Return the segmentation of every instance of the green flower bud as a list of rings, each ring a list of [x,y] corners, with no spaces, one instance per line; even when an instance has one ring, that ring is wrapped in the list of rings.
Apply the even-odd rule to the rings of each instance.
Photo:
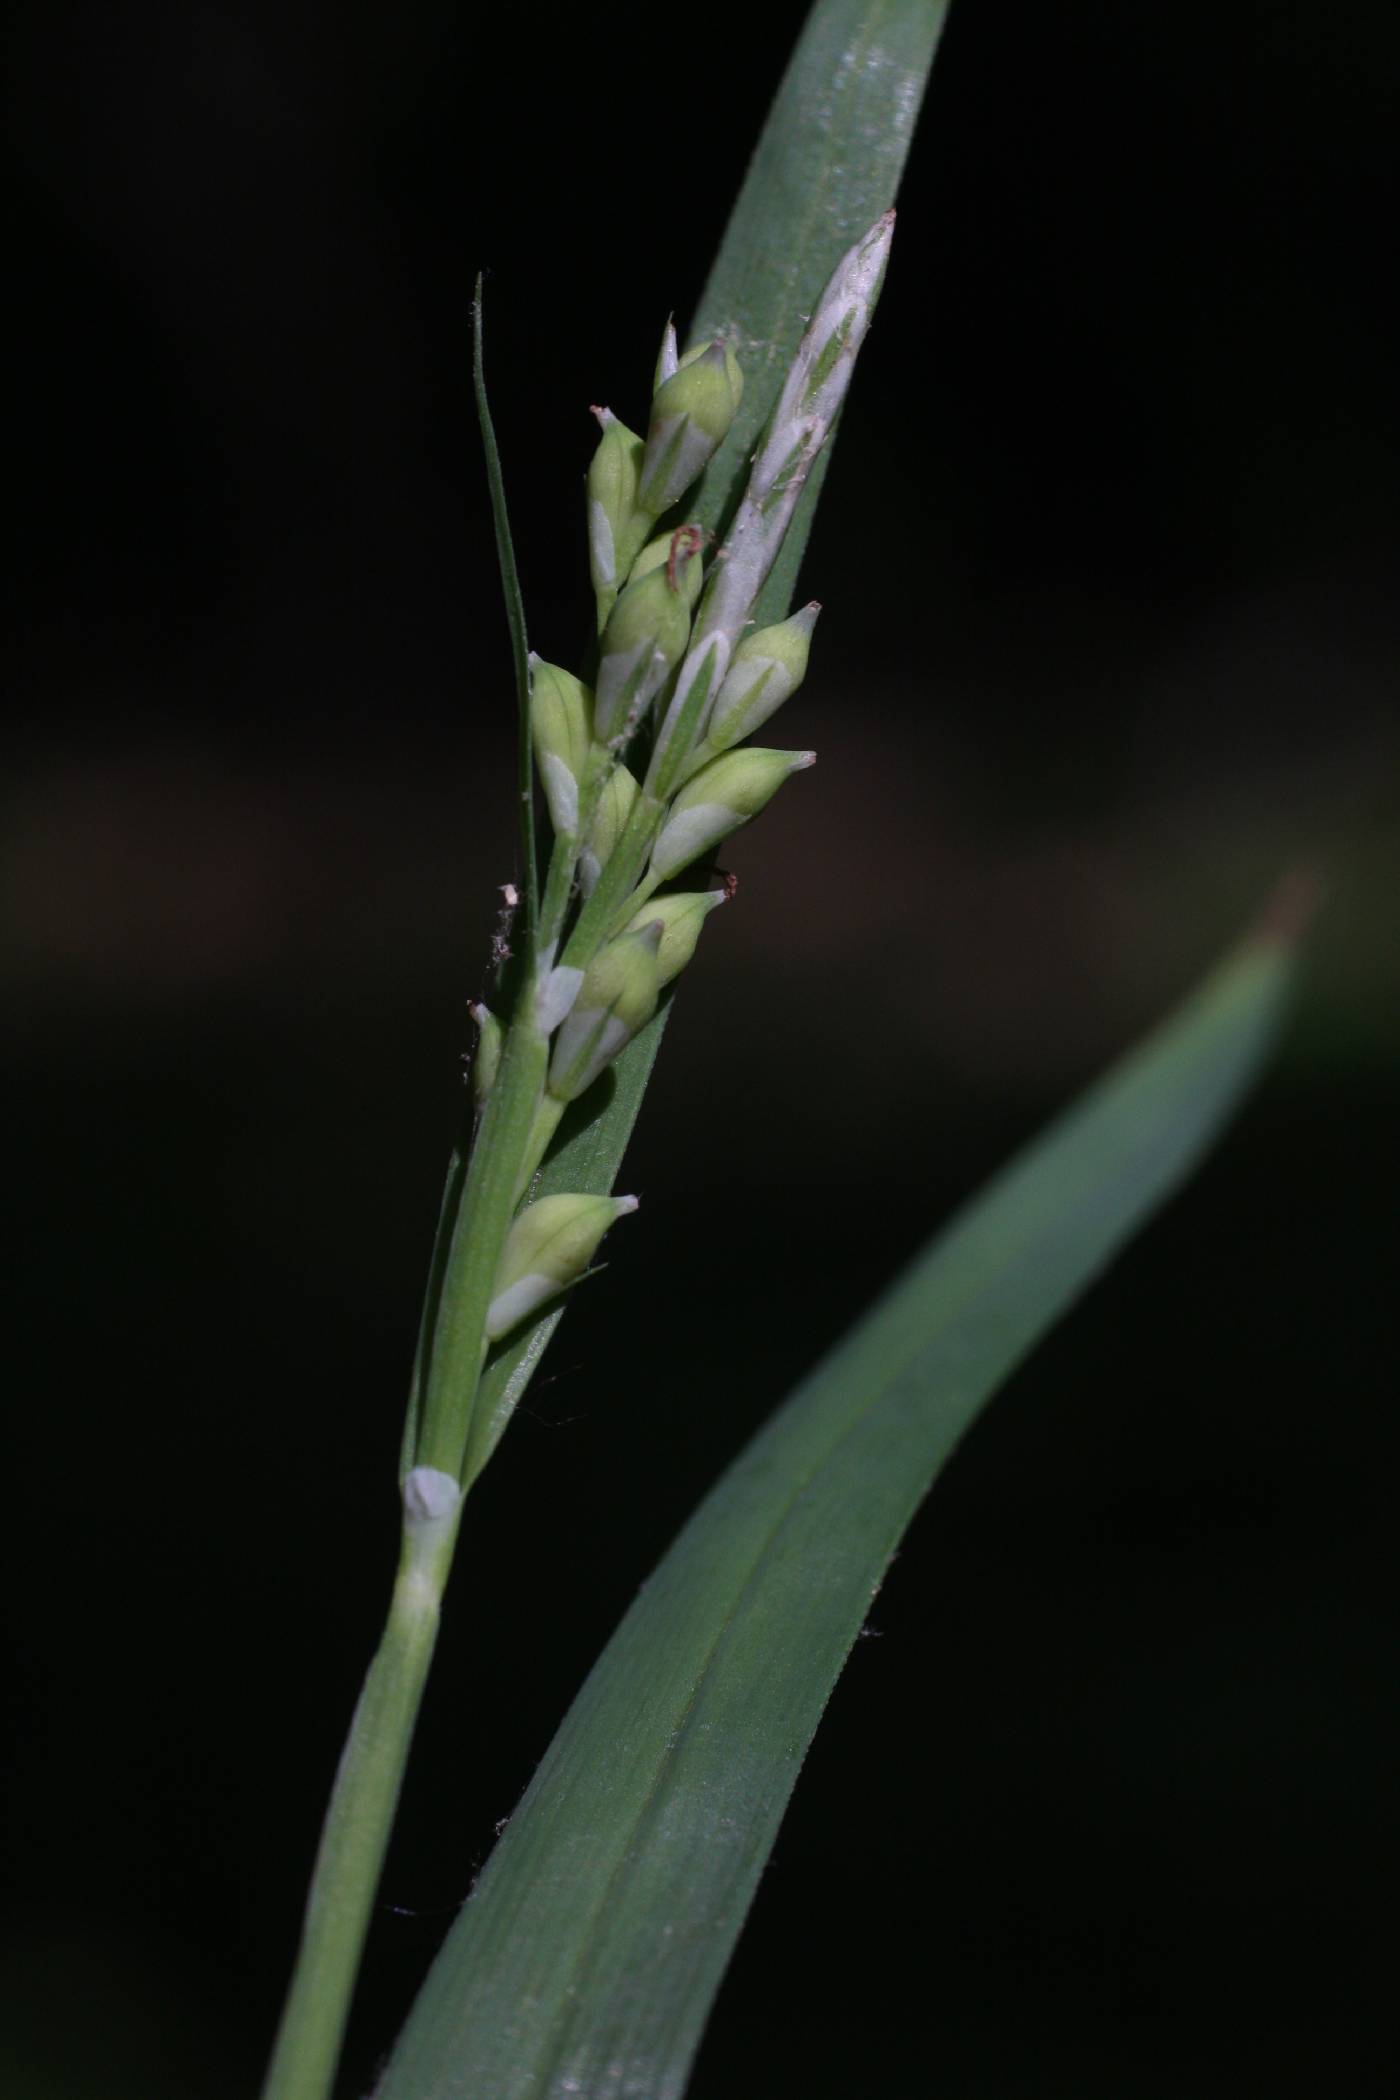
[[[617,592],[649,527],[650,515],[639,508],[637,499],[640,474],[645,451],[643,440],[605,408],[593,409],[603,433],[588,470],[586,484],[590,567],[595,593],[604,594]]]
[[[727,889],[719,888],[702,892],[675,892],[648,903],[635,915],[625,930],[629,932],[643,931],[650,924],[660,924],[662,930],[657,957],[662,988],[676,977],[692,957],[705,920],[710,912],[726,901]]]
[[[697,566],[701,536],[695,528],[685,527],[673,535],[673,557],[629,582],[614,605],[602,634],[595,706],[595,737],[606,745],[627,737],[684,654],[690,626],[690,567]]]
[[[587,843],[581,852],[579,864],[580,887],[585,898],[591,894],[626,825],[639,791],[638,781],[626,766],[619,763],[612,769],[600,793]]]
[[[611,1197],[566,1194],[543,1197],[524,1211],[513,1224],[504,1246],[485,1325],[487,1339],[497,1340],[579,1278],[587,1268],[605,1234],[616,1220],[635,1211],[639,1205],[635,1196]]]
[[[724,751],[748,737],[774,714],[802,682],[807,668],[810,640],[821,606],[813,602],[782,622],[749,634],[737,646],[707,722],[705,743],[711,752]]]
[[[543,1037],[549,1037],[565,1018],[577,995],[583,976],[582,970],[562,964],[547,963],[536,975],[533,1022],[536,1032]]]
[[[609,942],[588,966],[576,998],[555,1039],[547,1084],[555,1098],[566,1101],[578,1098],[653,1015],[660,990],[658,955],[661,927],[649,927],[639,932],[626,932]]]
[[[651,854],[651,872],[658,881],[668,880],[759,813],[789,774],[814,764],[816,754],[746,747],[715,757],[683,787],[675,799]]]
[[[500,1022],[484,1003],[477,1002],[469,1006],[469,1013],[479,1032],[471,1072],[473,1095],[478,1110],[483,1108],[495,1082],[504,1042],[504,1032]]]
[[[739,406],[743,383],[738,360],[726,340],[717,339],[681,360],[676,371],[662,383],[653,398],[638,499],[642,507],[657,517],[672,507],[700,475],[729,430]]]
[[[577,677],[532,653],[529,660],[531,673],[530,711],[533,746],[555,833],[572,836],[577,830],[579,788],[591,742],[592,693]]]
[[[653,570],[672,563],[676,584],[683,591],[688,606],[693,609],[704,585],[703,563],[694,557],[703,548],[704,536],[698,527],[684,526],[655,536],[645,544],[636,558],[629,573],[628,582],[634,581]]]

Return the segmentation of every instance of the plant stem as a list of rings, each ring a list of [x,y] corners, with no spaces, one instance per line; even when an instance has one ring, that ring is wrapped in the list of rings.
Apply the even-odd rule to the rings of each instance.
[[[547,1064],[548,1046],[535,1027],[533,984],[522,992],[520,1017],[512,1024],[470,1161],[445,1260],[439,1313],[426,1373],[415,1461],[459,1479],[482,1357],[485,1322],[501,1253],[513,1216]]]
[[[298,1954],[263,2093],[263,2100],[325,2100],[332,2090],[366,1931],[395,1813],[412,1734],[436,1640],[441,1598],[450,1567],[460,1513],[460,1498],[446,1515],[405,1518],[402,1548],[386,1626],[363,1687],[337,1771],[311,1881]]]
[[[611,938],[620,934],[648,901],[659,886],[662,878],[653,871],[648,873],[634,888],[621,906],[609,931]]]
[[[328,2100],[412,1734],[435,1643],[441,1597],[450,1567],[460,1513],[460,1479],[485,1348],[484,1332],[491,1291],[523,1178],[527,1182],[550,1135],[540,1109],[549,1046],[536,1025],[534,981],[525,986],[464,1176],[450,1178],[430,1274],[441,1281],[423,1340],[416,1427],[406,1454],[404,1543],[383,1638],[369,1669],[341,1758],[313,1872],[296,1965],[264,2092],[264,2100]],[[445,1513],[414,1512],[417,1484],[426,1479],[451,1506]]]
[[[460,1479],[485,1348],[484,1332],[491,1291],[523,1176],[527,1182],[549,1137],[540,1113],[548,1046],[536,1027],[533,982],[525,987],[465,1174],[450,1176],[430,1275],[441,1283],[426,1321],[416,1405],[416,1432],[405,1442],[405,1537],[384,1634],[366,1677],[340,1762],[313,1872],[297,1960],[264,2092],[264,2100],[328,2100],[411,1739],[436,1639],[440,1601],[452,1560],[460,1512]],[[451,1506],[446,1514],[414,1511],[415,1485],[426,1479]]]
[[[568,906],[577,865],[578,853],[578,838],[584,831],[581,823],[578,836],[557,835],[551,852],[543,901],[541,907],[539,936],[541,952],[546,954],[556,946]]]
[[[582,910],[563,951],[563,962],[584,969],[612,932],[624,906],[630,898],[664,816],[664,807],[644,792],[638,794],[626,826],[607,863],[598,885]]]
[[[557,1129],[567,1103],[546,1091],[541,1097],[537,1107],[525,1155],[517,1183],[517,1200],[522,1199],[540,1165],[546,1150]]]

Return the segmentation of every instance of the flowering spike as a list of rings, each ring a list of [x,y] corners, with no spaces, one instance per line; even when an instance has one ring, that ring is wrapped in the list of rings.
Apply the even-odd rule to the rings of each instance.
[[[732,425],[742,394],[742,376],[738,361],[729,343],[720,337],[687,356],[657,390],[653,400],[637,501],[655,517],[672,508],[700,475]]]
[[[651,854],[651,873],[658,882],[668,880],[714,847],[758,813],[791,773],[813,765],[816,754],[747,747],[718,756],[697,773],[677,795]]]
[[[638,1208],[635,1196],[611,1197],[565,1194],[542,1197],[516,1218],[504,1245],[485,1325],[486,1338],[494,1342],[584,1274],[606,1232],[617,1220]]]
[[[658,951],[662,935],[659,925],[623,933],[603,947],[588,966],[574,1004],[556,1037],[546,1084],[557,1100],[570,1101],[580,1096],[653,1015],[660,989]]]
[[[659,924],[662,930],[658,951],[659,976],[662,988],[676,977],[693,956],[705,920],[710,912],[726,901],[729,893],[725,887],[701,892],[674,892],[644,905],[629,923],[626,932],[643,931],[648,924]]]
[[[577,830],[579,788],[592,738],[592,694],[578,677],[532,653],[529,660],[531,675],[530,714],[533,745],[555,833],[572,837]]]

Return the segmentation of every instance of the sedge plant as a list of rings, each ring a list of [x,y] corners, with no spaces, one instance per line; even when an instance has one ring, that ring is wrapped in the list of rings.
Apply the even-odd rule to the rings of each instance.
[[[887,210],[841,259],[809,321],[722,545],[685,516],[686,499],[731,428],[743,394],[743,366],[731,339],[722,333],[681,352],[672,325],[664,330],[645,435],[600,409],[601,436],[587,477],[587,544],[598,621],[593,679],[528,655],[521,683],[528,732],[521,792],[526,821],[524,882],[509,894],[510,930],[501,943],[500,1011],[476,1005],[475,1127],[465,1160],[454,1166],[433,1263],[403,1448],[401,1552],[385,1629],[350,1725],[315,1864],[297,1963],[265,2090],[267,2100],[307,2100],[329,2090],[439,1621],[466,1493],[503,1424],[498,1417],[472,1438],[491,1351],[588,1274],[606,1233],[637,1209],[637,1198],[574,1191],[536,1196],[536,1175],[567,1111],[598,1087],[614,1060],[654,1016],[662,992],[692,960],[708,915],[726,900],[726,884],[709,879],[717,850],[816,755],[753,742],[804,679],[817,605],[759,629],[752,612],[847,393],[883,281],[895,217]],[[530,755],[537,764],[553,832],[542,881],[534,868]]]
[[[814,755],[766,741],[805,677],[819,606],[788,607],[813,501],[880,291],[895,224],[890,202],[945,11],[943,0],[817,0],[740,196],[694,341],[664,330],[647,413],[634,428],[601,407],[582,522],[597,618],[588,651],[570,668],[529,652],[483,375],[478,288],[475,377],[518,685],[521,867],[495,939],[495,990],[477,1006],[470,1133],[450,1165],[422,1315],[399,1470],[401,1545],[388,1611],[332,1788],[264,2100],[327,2100],[467,1500],[536,1369],[569,1292],[587,1286],[606,1235],[639,1206],[612,1187],[675,985],[730,891],[715,858]],[[756,1437],[685,1527],[587,1680],[433,1968],[377,2089],[382,2100],[543,2100],[548,2096],[678,2096],[805,1749],[901,1532],[957,1439],[998,1384],[1201,1154],[1268,1047],[1288,980],[1293,917],[1277,914],[1175,1016],[967,1207]],[[820,277],[773,271],[774,229],[811,242],[813,177],[850,168]],[[786,352],[756,383],[748,352],[758,340]],[[548,818],[548,852],[536,853],[537,788]]]

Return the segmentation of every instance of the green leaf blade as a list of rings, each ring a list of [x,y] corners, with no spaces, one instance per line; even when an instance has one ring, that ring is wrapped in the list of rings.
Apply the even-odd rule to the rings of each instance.
[[[460,2100],[486,2092],[505,2100],[680,2095],[704,2024],[811,1737],[899,1536],[946,1458],[989,1395],[1194,1165],[1258,1066],[1276,1028],[1292,968],[1287,944],[1266,933],[1225,964],[1184,1007],[973,1201],[765,1427],[697,1510],[629,1612],[575,1702],[429,1977],[380,2087],[380,2100]]]
[[[533,952],[539,907],[537,858],[535,841],[533,751],[531,739],[529,649],[525,615],[497,441],[485,382],[483,276],[477,275],[472,308],[473,332],[473,387],[488,482],[504,606],[510,636],[517,703],[517,793],[525,918],[530,948]]]

